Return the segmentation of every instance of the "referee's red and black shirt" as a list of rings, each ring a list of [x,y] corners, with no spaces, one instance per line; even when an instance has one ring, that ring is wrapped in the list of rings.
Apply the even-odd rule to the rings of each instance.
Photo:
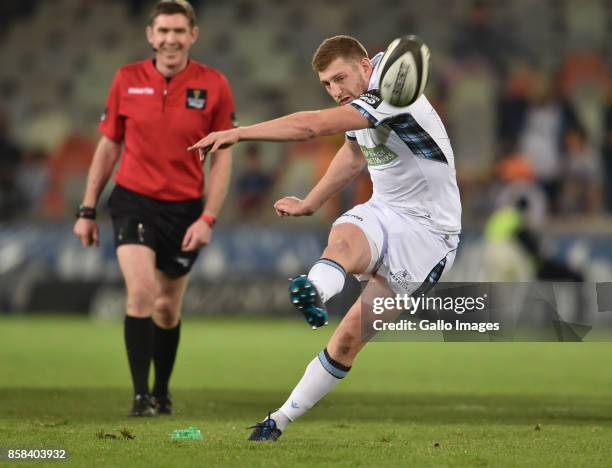
[[[187,148],[211,132],[233,128],[234,102],[228,81],[218,70],[190,60],[186,68],[168,80],[156,68],[152,60],[122,66],[115,76],[108,98],[107,107],[99,125],[100,132],[115,142],[124,142],[124,148],[118,170],[115,176],[115,183],[140,194],[165,201],[181,201],[201,198],[204,190],[203,166],[196,151],[187,152]]]

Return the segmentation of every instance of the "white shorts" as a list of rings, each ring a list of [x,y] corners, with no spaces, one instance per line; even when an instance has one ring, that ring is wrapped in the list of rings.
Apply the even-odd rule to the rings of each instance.
[[[341,216],[334,222],[333,226],[345,223],[354,224],[362,230],[368,239],[373,257],[367,272],[355,276],[361,280],[367,279],[375,273],[385,278],[395,294],[413,294],[436,283],[444,271],[448,271],[453,264],[459,241],[459,235],[442,233],[425,224],[418,218],[395,210],[387,205],[370,199],[364,204],[358,205]]]

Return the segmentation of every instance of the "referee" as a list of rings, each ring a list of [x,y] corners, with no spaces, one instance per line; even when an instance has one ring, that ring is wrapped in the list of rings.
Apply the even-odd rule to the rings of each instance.
[[[188,282],[188,274],[198,255],[198,251],[210,242],[216,218],[226,195],[231,169],[231,152],[227,148],[212,153],[204,203],[204,168],[196,152],[188,152],[186,148],[211,132],[233,127],[234,103],[228,80],[217,70],[189,59],[189,50],[199,36],[193,8],[186,0],[162,1],[154,6],[146,32],[147,39],[154,51],[154,59],[127,65],[119,69],[113,81],[99,128],[101,135],[90,166],[84,199],[78,210],[74,232],[85,247],[99,245],[99,230],[95,220],[98,199],[121,155],[121,161],[114,178],[116,184],[108,202],[113,222],[116,251],[127,291],[127,314],[124,325],[125,342],[134,390],[132,416],[149,416],[173,413],[168,387],[179,342],[181,302]],[[152,359],[156,375],[151,393],[149,389],[149,370]]]

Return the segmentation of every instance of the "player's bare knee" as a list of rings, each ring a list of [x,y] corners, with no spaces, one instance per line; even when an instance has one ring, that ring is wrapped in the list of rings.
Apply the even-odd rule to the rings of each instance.
[[[166,296],[160,296],[155,301],[154,307],[156,323],[163,328],[171,328],[177,325],[179,318],[179,308],[175,301],[171,298]]]
[[[368,264],[371,256],[369,246],[365,237],[358,228],[346,224],[336,227],[330,235],[328,245],[323,254],[323,256],[337,261],[349,272],[355,273],[364,271]]]
[[[344,267],[347,272],[353,272],[355,267],[356,256],[351,243],[346,237],[334,237],[329,243],[324,251],[322,257],[334,260]]]
[[[151,293],[145,289],[138,288],[138,289],[128,291],[127,303],[128,315],[139,317],[147,317],[152,315],[154,307],[154,301]]]
[[[329,243],[324,252],[324,256],[338,255],[343,257],[349,255],[351,251],[351,246],[349,241],[344,237],[334,237]]]

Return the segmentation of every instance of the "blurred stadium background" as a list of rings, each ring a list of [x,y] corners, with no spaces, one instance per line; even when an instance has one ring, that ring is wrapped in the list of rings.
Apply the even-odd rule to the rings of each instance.
[[[451,280],[527,281],[538,278],[610,282],[612,270],[612,1],[608,0],[430,0],[426,2],[366,1],[227,0],[223,1],[194,1],[202,34],[191,56],[223,71],[232,83],[240,124],[248,124],[294,111],[331,106],[310,68],[311,54],[324,37],[344,33],[360,38],[373,56],[398,35],[413,33],[422,37],[432,50],[432,75],[426,92],[447,125],[454,148],[464,210],[464,235]],[[98,137],[96,129],[113,75],[120,65],[151,56],[143,32],[152,2],[141,0],[25,0],[0,3],[0,190],[0,313],[67,312],[122,317],[124,300],[104,197],[101,201],[102,248],[84,250],[71,233],[75,208],[82,199],[87,169]],[[232,187],[212,244],[199,259],[185,306],[186,314],[291,312],[286,302],[286,277],[304,271],[322,250],[331,221],[349,207],[368,198],[370,189],[366,174],[310,219],[276,220],[271,204],[280,195],[304,196],[322,174],[342,140],[341,136],[294,144],[241,144],[237,146]],[[239,282],[243,294],[235,294]]]

